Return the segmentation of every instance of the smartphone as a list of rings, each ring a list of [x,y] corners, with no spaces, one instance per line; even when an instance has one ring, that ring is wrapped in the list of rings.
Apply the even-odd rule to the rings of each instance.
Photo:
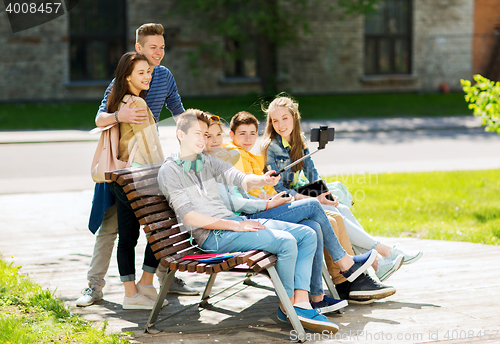
[[[311,142],[329,142],[334,141],[335,132],[335,128],[329,128],[326,126],[322,126],[319,128],[315,128],[311,129],[311,133],[310,138]]]

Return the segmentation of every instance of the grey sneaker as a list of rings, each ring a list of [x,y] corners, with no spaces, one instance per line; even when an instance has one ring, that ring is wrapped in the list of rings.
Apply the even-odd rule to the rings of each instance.
[[[391,254],[391,258],[397,257],[399,255],[403,255],[404,257],[403,264],[409,264],[413,263],[417,261],[423,256],[423,252],[419,251],[408,251],[401,249],[398,245],[394,245]]]
[[[181,279],[175,277],[173,282],[169,289],[168,293],[173,294],[188,295],[188,296],[201,294],[200,293],[200,291],[189,286]]]
[[[76,306],[83,307],[91,305],[95,302],[103,299],[103,295],[102,290],[97,290],[92,286],[87,288],[82,291],[82,296],[76,300]]]
[[[156,288],[152,287],[153,288],[145,286],[140,283],[136,283],[136,287],[139,293],[147,297],[153,301],[156,301],[157,295],[158,295],[157,292]],[[162,307],[168,305],[168,300],[164,299],[163,302]]]
[[[122,306],[123,309],[130,310],[152,310],[154,307],[155,302],[144,295],[139,293],[138,295],[134,297],[130,297],[124,296],[124,300]]]
[[[394,259],[392,255],[388,257],[384,257],[378,261],[378,270],[376,271],[376,275],[381,282],[389,278],[395,272],[400,268],[403,263],[404,257],[403,255],[398,255]]]

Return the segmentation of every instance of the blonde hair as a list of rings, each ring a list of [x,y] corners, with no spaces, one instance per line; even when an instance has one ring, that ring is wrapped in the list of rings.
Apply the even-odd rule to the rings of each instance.
[[[303,150],[307,147],[302,135],[301,125],[300,122],[301,116],[299,110],[299,103],[286,94],[280,93],[275,98],[266,108],[263,104],[262,106],[262,110],[267,116],[267,122],[262,145],[261,152],[265,159],[266,160],[265,165],[267,165],[267,152],[271,143],[278,135],[273,126],[272,122],[271,113],[280,107],[285,107],[291,115],[293,119],[293,129],[291,133],[291,137],[289,143],[291,147],[290,152],[291,163],[299,159],[303,156]],[[292,167],[292,172],[301,171],[304,167],[303,161]]]
[[[145,41],[147,36],[156,35],[163,35],[164,33],[164,29],[162,25],[161,24],[153,23],[148,23],[140,26],[136,31],[136,43],[138,43],[143,47],[144,47]]]

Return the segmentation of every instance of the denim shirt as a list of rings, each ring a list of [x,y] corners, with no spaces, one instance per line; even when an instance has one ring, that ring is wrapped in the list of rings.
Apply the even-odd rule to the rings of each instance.
[[[279,135],[272,140],[267,152],[267,165],[270,166],[271,170],[279,171],[291,163],[292,163],[290,156],[290,147],[284,147],[282,141],[282,137]],[[278,193],[284,191],[293,196],[298,192],[289,188],[293,180],[294,173],[291,168],[281,174],[280,180],[274,188]],[[312,158],[308,157],[303,161],[304,165],[303,171],[307,179],[311,182],[320,178],[320,177],[314,165]],[[306,147],[303,151],[303,156],[309,154],[309,149]]]

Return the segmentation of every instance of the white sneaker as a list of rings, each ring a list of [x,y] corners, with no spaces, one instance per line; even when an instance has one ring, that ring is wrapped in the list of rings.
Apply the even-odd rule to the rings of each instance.
[[[76,306],[83,307],[91,305],[95,302],[103,299],[103,294],[102,290],[96,290],[94,286],[90,286],[82,291],[82,296],[76,300]]]
[[[136,286],[137,289],[140,294],[144,295],[153,301],[156,301],[157,297],[157,291],[155,287],[154,286],[150,287],[145,286],[139,283],[137,283]],[[162,307],[168,305],[168,300],[165,299],[163,302]]]
[[[400,268],[403,263],[404,257],[403,255],[398,255],[393,260],[392,255],[388,257],[384,257],[378,260],[378,270],[375,272],[378,278],[381,282],[387,279],[395,272]]]
[[[389,257],[393,258],[397,257],[399,255],[403,255],[404,257],[403,264],[410,264],[415,262],[420,259],[423,255],[423,252],[419,251],[410,251],[402,250],[398,245],[394,245],[392,249],[391,256]]]
[[[139,293],[137,296],[133,297],[129,297],[125,296],[124,299],[122,306],[124,310],[152,310],[154,307],[155,302],[150,299],[146,296],[142,294]]]

